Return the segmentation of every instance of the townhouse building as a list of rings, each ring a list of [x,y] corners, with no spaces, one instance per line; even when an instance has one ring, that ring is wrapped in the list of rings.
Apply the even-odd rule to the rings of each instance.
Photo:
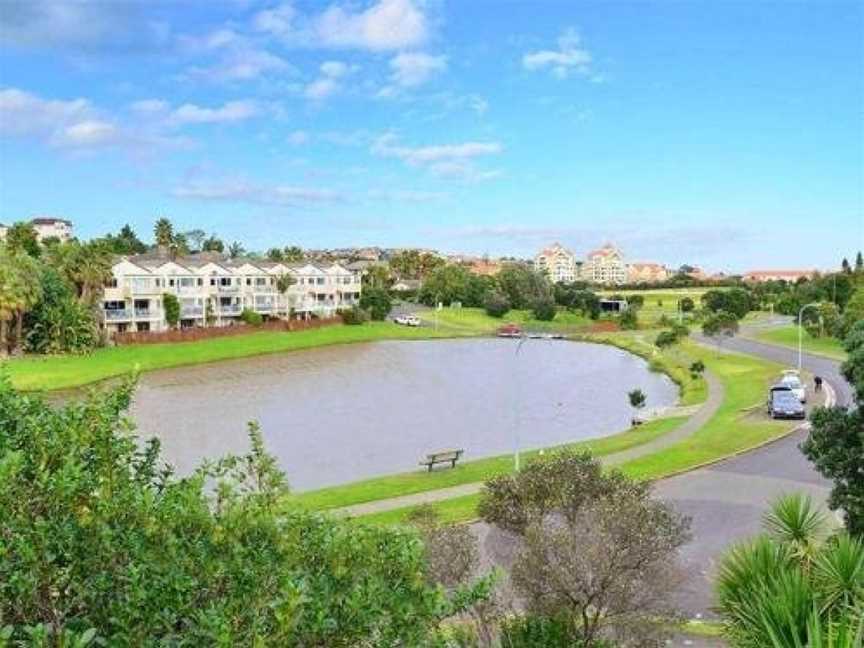
[[[30,221],[36,233],[37,238],[40,242],[46,239],[55,238],[63,242],[69,241],[73,236],[73,225],[71,221],[64,219],[53,217],[35,217]]]
[[[536,269],[547,274],[550,280],[554,283],[568,283],[577,280],[577,265],[575,255],[557,242],[540,251],[536,256],[534,262]]]
[[[603,247],[588,254],[581,273],[584,280],[599,284],[625,284],[628,279],[628,268],[621,251],[611,244],[606,243]]]
[[[248,309],[269,318],[304,318],[312,316],[332,316],[337,310],[357,305],[361,294],[361,274],[350,270],[339,264],[287,263],[247,259],[227,259],[218,255],[202,254],[172,259],[159,255],[139,255],[119,258],[112,267],[113,277],[104,288],[103,303],[104,325],[109,333],[128,331],[159,331],[168,329],[162,295],[169,293],[176,296],[180,304],[180,327],[200,326],[225,326],[238,322],[243,311]]]

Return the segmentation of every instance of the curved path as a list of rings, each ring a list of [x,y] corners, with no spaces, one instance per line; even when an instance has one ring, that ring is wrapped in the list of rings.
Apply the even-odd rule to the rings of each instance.
[[[599,458],[603,464],[612,466],[621,464],[636,458],[654,453],[679,442],[698,431],[714,414],[724,399],[724,389],[722,383],[712,374],[706,371],[704,375],[708,384],[708,396],[705,402],[700,405],[696,413],[675,429],[649,442]],[[401,508],[422,505],[479,493],[483,487],[483,482],[475,482],[452,487],[359,504],[335,510],[339,514],[353,516],[366,515]]]

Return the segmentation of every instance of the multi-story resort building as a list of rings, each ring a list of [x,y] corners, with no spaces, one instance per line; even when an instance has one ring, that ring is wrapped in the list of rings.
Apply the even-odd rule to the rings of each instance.
[[[575,255],[558,243],[554,244],[540,251],[535,258],[535,268],[540,271],[546,273],[551,281],[555,283],[566,283],[575,281],[577,278],[577,267]]]
[[[73,235],[73,225],[71,221],[64,219],[53,217],[42,216],[31,219],[29,223],[33,227],[38,241],[42,242],[47,239],[57,239],[62,242],[66,242],[72,239]],[[0,240],[5,240],[9,227],[8,225],[0,224]]]
[[[586,261],[582,268],[582,279],[599,284],[625,284],[628,280],[628,272],[627,265],[621,252],[611,244],[606,244],[602,248],[593,251],[588,254]]]
[[[328,316],[358,303],[361,295],[361,273],[352,271],[339,264],[287,263],[248,259],[228,259],[206,253],[171,259],[163,255],[144,255],[121,257],[113,266],[113,278],[105,287],[103,301],[104,324],[109,333],[129,331],[160,331],[168,328],[163,303],[163,294],[174,294],[180,302],[180,326],[185,328],[199,326],[226,326],[237,322],[245,309],[273,318]],[[282,277],[290,277],[290,283]]]
[[[629,283],[657,283],[665,281],[669,278],[669,273],[666,267],[660,264],[647,262],[634,262],[627,266]]]

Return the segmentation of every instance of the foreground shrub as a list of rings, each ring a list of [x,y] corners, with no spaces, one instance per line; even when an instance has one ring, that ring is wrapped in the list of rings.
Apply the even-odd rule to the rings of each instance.
[[[357,525],[299,511],[285,510],[286,481],[264,449],[256,426],[250,426],[251,452],[206,464],[184,479],[175,478],[160,462],[158,440],[140,444],[124,414],[132,398],[132,383],[55,410],[37,398],[17,394],[4,379],[0,384],[0,636],[10,641],[51,645],[75,645],[86,636],[106,645],[181,645],[388,646],[421,644],[442,618],[459,611],[484,593],[483,587],[457,588],[450,597],[426,583],[423,547],[413,532]]]
[[[766,533],[729,551],[721,562],[717,584],[718,607],[734,645],[750,648],[820,647],[858,648],[864,638],[864,544],[845,533],[831,535],[826,516],[813,505],[809,497],[796,494],[782,497],[775,502],[765,520]]]
[[[662,619],[677,619],[677,612],[669,601],[671,592],[678,586],[682,573],[677,562],[679,548],[689,540],[689,521],[676,513],[669,505],[651,497],[650,485],[633,481],[616,470],[605,472],[599,461],[587,453],[560,452],[546,458],[531,461],[518,474],[495,477],[486,483],[478,510],[485,520],[519,536],[519,544],[512,570],[512,583],[532,616],[562,620],[572,625],[576,645],[591,645],[600,640],[631,641],[636,645],[646,645],[657,637]]]
[[[532,315],[535,319],[542,321],[550,321],[554,319],[557,313],[557,308],[554,299],[550,296],[543,296],[534,300],[531,307]]]
[[[392,301],[389,292],[383,288],[375,288],[371,287],[363,290],[360,301],[360,307],[368,312],[373,320],[384,321],[392,309]]]

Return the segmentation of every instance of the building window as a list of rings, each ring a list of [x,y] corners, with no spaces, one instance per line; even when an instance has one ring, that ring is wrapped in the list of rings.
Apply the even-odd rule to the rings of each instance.
[[[174,287],[175,285],[175,281],[172,277],[172,279],[169,279],[169,285],[170,287]]]
[[[202,278],[198,278],[197,280],[197,284],[199,287],[203,286],[203,280]]]
[[[105,282],[105,287],[110,288],[117,288],[118,284],[117,279],[115,278],[111,278]]]
[[[211,278],[210,280],[210,284],[211,286],[215,286],[216,284],[216,280],[215,278]]]

